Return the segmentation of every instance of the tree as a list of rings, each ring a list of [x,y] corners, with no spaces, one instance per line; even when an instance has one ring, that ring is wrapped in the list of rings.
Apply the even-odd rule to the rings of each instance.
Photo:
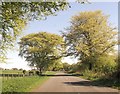
[[[66,63],[63,63],[63,69],[66,71],[70,71],[70,64]]]
[[[0,7],[2,12],[0,14],[1,23],[0,30],[0,61],[2,61],[6,59],[5,56],[6,50],[9,49],[14,46],[13,44],[17,37],[25,27],[29,20],[30,21],[34,20],[38,20],[47,19],[45,18],[49,15],[55,15],[56,10],[57,11],[64,10],[68,7],[68,3],[65,0],[63,1],[65,1],[66,2],[61,2],[59,1],[61,0],[56,0],[55,2],[44,2],[44,0],[43,0],[39,2],[30,2],[32,1],[26,2],[2,2],[1,6]]]
[[[83,70],[83,65],[81,68],[81,62],[77,62],[77,63],[72,64],[70,68],[72,69],[70,71],[74,73],[75,72],[81,72],[79,71]]]
[[[57,60],[52,61],[54,62],[53,65],[49,67],[50,70],[55,71],[59,71],[63,69],[63,65],[61,61],[61,58]]]
[[[115,28],[112,27],[108,21],[108,16],[107,16],[102,13],[103,12],[99,10],[97,11],[90,11],[82,12],[77,15],[73,16],[71,22],[71,26],[65,30],[69,31],[65,33],[63,33],[64,38],[68,47],[67,54],[70,55],[74,55],[75,57],[79,57],[82,61],[82,62],[87,60],[87,62],[89,65],[89,69],[91,70],[93,65],[90,59],[95,56],[99,56],[104,54],[108,54],[112,53],[113,49],[117,42],[116,41],[116,37],[117,33],[115,29]]]
[[[7,58],[6,57],[6,51],[14,46],[14,42],[18,36],[25,27],[28,22],[32,20],[39,20],[46,19],[47,16],[52,15],[56,15],[55,13],[58,11],[64,10],[70,7],[69,2],[68,2],[65,0],[59,0],[48,2],[46,0],[42,0],[38,2],[33,2],[29,0],[26,2],[1,2],[0,7],[1,10],[0,15],[1,22],[0,29],[0,62],[4,62]],[[90,3],[86,0],[75,0],[78,2],[82,4],[86,2]]]
[[[120,79],[120,51],[118,50],[118,56],[116,57],[116,61],[118,66],[117,69],[115,73],[113,73],[113,76],[114,78],[117,78],[119,84],[120,83],[120,80],[119,79]],[[118,48],[119,49],[119,48]]]
[[[36,66],[40,71],[42,74],[42,71],[47,69],[50,65],[54,64],[54,60],[58,60],[58,59],[62,58],[62,54],[64,51],[64,42],[62,37],[58,35],[45,32],[41,32],[34,34],[34,33],[23,37],[19,43],[20,47],[20,53],[19,51],[20,55],[19,53],[20,56],[25,58],[26,60],[27,61],[28,61],[30,66]]]

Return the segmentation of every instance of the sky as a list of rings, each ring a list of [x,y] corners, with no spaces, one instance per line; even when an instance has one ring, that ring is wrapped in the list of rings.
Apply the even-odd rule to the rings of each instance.
[[[57,34],[61,34],[60,31],[65,31],[65,28],[70,26],[70,21],[71,17],[75,15],[80,12],[87,11],[89,11],[102,10],[105,15],[110,15],[109,20],[110,23],[112,23],[112,25],[117,27],[118,25],[118,3],[116,2],[93,2],[90,4],[81,4],[73,2],[70,3],[71,6],[72,7],[64,11],[56,12],[57,16],[48,16],[46,20],[36,21],[29,22],[25,29],[23,31],[22,35],[19,37],[21,37],[28,34],[38,32],[44,31]],[[25,59],[18,56],[19,52],[18,49],[19,47],[17,43],[15,45],[15,50],[8,51],[7,54],[8,59],[6,64],[0,63],[0,67],[7,68],[18,68],[18,69],[20,68],[27,69],[27,70],[31,68],[27,65],[27,61],[25,61]],[[70,57],[67,57],[66,59],[65,57],[63,61],[68,63],[70,64],[78,62],[76,61],[78,60]],[[19,42],[19,39],[18,40]]]

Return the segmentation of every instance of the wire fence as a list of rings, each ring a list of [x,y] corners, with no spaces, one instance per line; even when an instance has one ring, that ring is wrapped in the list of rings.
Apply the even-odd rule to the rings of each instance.
[[[35,76],[35,74],[0,74],[0,76],[2,79],[6,79],[19,77],[20,77],[33,76]]]

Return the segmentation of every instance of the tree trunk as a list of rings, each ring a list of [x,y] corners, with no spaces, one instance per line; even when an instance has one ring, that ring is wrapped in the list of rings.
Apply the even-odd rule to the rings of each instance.
[[[118,64],[118,68],[117,73],[118,83],[120,83],[120,52],[118,52],[118,62],[117,60]]]
[[[55,71],[55,67],[51,70],[54,71]]]
[[[89,70],[92,70],[92,65],[93,64],[89,63]]]
[[[42,68],[39,68],[40,74],[41,76],[42,74]]]
[[[120,83],[120,69],[118,69],[117,74],[118,83]]]

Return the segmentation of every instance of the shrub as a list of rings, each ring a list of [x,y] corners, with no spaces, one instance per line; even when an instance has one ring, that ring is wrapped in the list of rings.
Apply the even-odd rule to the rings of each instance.
[[[23,70],[23,74],[27,73],[26,72],[26,70]]]
[[[29,76],[34,75],[34,72],[33,71],[29,71]]]
[[[99,72],[106,74],[104,75],[111,74],[116,70],[117,64],[112,56],[100,56],[102,57],[98,57],[94,65],[94,71],[95,69],[98,73]]]
[[[38,71],[36,71],[35,74],[38,75],[41,73]]]
[[[92,71],[88,70],[86,70],[83,72],[83,76],[89,80],[93,80],[99,78],[99,77],[98,73],[96,73]]]

